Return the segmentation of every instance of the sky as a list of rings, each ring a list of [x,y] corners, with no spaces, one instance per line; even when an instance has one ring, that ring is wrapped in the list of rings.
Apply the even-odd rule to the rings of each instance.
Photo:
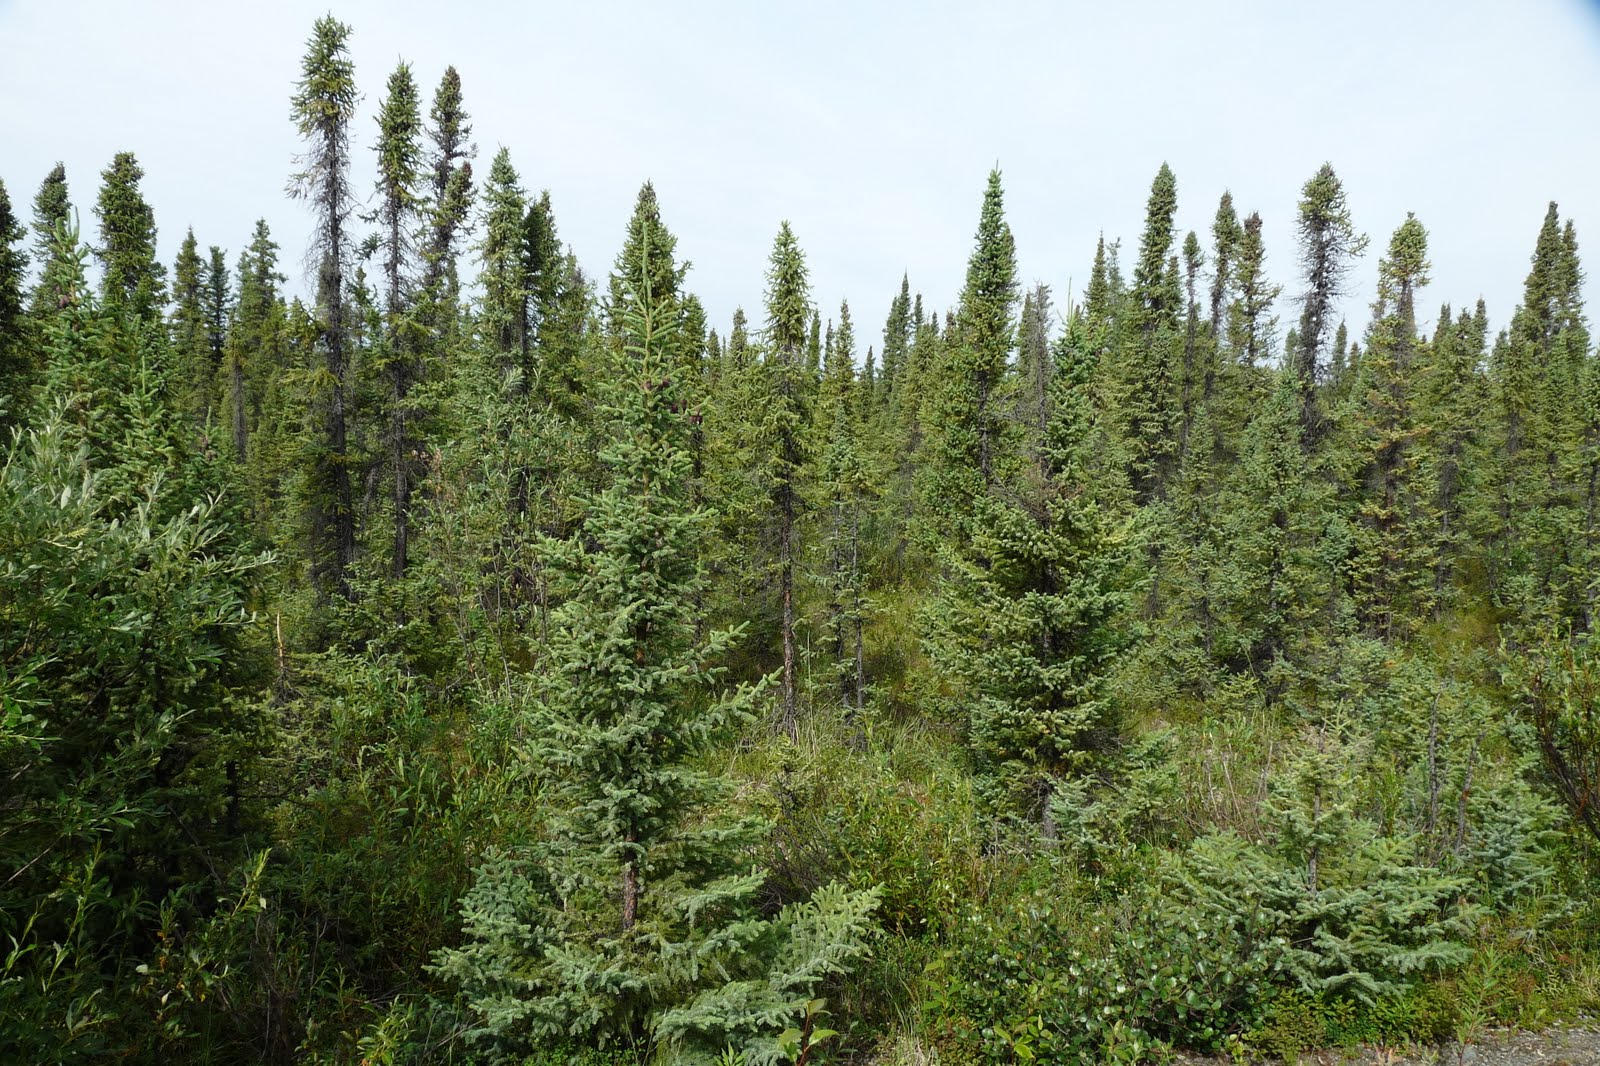
[[[1207,235],[1221,192],[1264,217],[1269,273],[1286,288],[1277,310],[1285,326],[1298,315],[1293,223],[1300,186],[1327,160],[1342,176],[1356,225],[1373,238],[1342,308],[1356,335],[1366,326],[1380,251],[1409,210],[1428,226],[1433,273],[1419,307],[1487,301],[1492,323],[1504,324],[1518,298],[1547,202],[1576,221],[1581,246],[1600,257],[1600,10],[1578,0],[1450,0],[1014,2],[815,0],[805,5],[725,2],[429,3],[341,0],[331,13],[348,24],[362,100],[356,128],[356,186],[371,189],[375,110],[395,63],[409,61],[428,98],[447,64],[459,69],[481,176],[503,144],[530,190],[550,190],[559,232],[592,276],[603,276],[616,257],[640,182],[652,179],[695,290],[722,333],[738,304],[760,322],[766,260],[781,221],[788,219],[808,257],[815,303],[829,319],[848,297],[861,346],[875,341],[902,274],[940,310],[957,301],[989,168],[1000,166],[1024,283],[1050,284],[1059,302],[1083,290],[1098,235],[1120,240],[1131,263],[1152,178],[1164,160],[1178,176],[1179,228]],[[108,0],[0,0],[0,176],[24,218],[41,178],[61,159],[88,236],[99,175],[118,150],[137,153],[169,266],[187,227],[234,259],[259,216],[269,220],[295,290],[303,293],[309,215],[283,191],[300,146],[288,110],[307,36],[328,3],[241,4]]]

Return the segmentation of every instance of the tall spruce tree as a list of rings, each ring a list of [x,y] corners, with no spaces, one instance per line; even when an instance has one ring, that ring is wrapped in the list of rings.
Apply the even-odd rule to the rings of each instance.
[[[1175,468],[1182,417],[1182,343],[1179,322],[1181,308],[1176,271],[1168,266],[1175,235],[1174,221],[1177,205],[1175,176],[1164,163],[1152,183],[1138,258],[1129,292],[1129,313],[1122,325],[1118,359],[1118,407],[1133,466],[1128,474],[1141,504],[1159,500]]]
[[[972,516],[975,502],[994,487],[1007,419],[997,399],[1004,382],[1015,337],[1014,311],[1017,300],[1015,241],[1004,216],[1004,193],[999,170],[992,170],[988,178],[975,241],[953,330],[947,331],[940,344],[941,359],[928,397],[938,434],[933,440],[924,495],[936,537],[960,552],[973,537]]]
[[[454,327],[459,290],[457,263],[463,232],[467,226],[474,197],[470,119],[464,107],[460,76],[452,65],[443,73],[430,107],[427,134],[430,149],[426,161],[432,177],[423,254],[423,307],[419,317],[423,324],[435,330]]]
[[[883,349],[881,359],[881,377],[884,384],[883,392],[891,401],[900,383],[900,376],[907,359],[914,326],[910,319],[911,301],[908,275],[903,274],[900,291],[891,302],[883,333]]]
[[[1489,458],[1478,453],[1488,435],[1484,412],[1493,410],[1482,368],[1487,352],[1487,311],[1481,299],[1473,313],[1464,310],[1453,322],[1449,304],[1441,309],[1419,384],[1419,422],[1423,428],[1421,471],[1422,489],[1433,524],[1432,540],[1436,557],[1432,593],[1436,611],[1454,602],[1460,563],[1471,542],[1468,504],[1482,480]]]
[[[1212,335],[1220,338],[1223,334],[1224,316],[1235,279],[1234,272],[1238,245],[1242,237],[1242,231],[1231,193],[1226,190],[1221,197],[1212,227],[1212,272],[1213,280],[1209,298],[1209,322]]]
[[[527,204],[523,224],[523,254],[529,292],[530,330],[548,360],[559,353],[572,355],[563,348],[564,337],[560,328],[560,302],[566,289],[567,271],[567,256],[557,232],[550,194],[546,191]],[[551,376],[562,379],[558,391],[570,399],[581,389],[581,383],[575,379],[576,365],[546,367],[557,372]]]
[[[1271,358],[1278,320],[1270,312],[1281,291],[1280,287],[1272,284],[1265,272],[1265,250],[1262,234],[1263,223],[1259,213],[1252,212],[1243,223],[1232,270],[1235,295],[1228,308],[1227,325],[1229,360],[1223,365],[1222,378],[1225,395],[1220,414],[1225,421],[1223,432],[1234,439],[1251,418],[1257,404],[1269,390],[1264,377],[1265,365]]]
[[[531,365],[530,294],[525,244],[526,196],[508,150],[502,146],[493,159],[483,191],[482,239],[478,247],[481,265],[478,281],[483,293],[480,316],[481,329],[506,368],[516,367],[522,374],[524,390],[528,388],[533,369]]]
[[[614,337],[621,337],[622,320],[627,308],[627,277],[624,264],[643,258],[650,275],[651,290],[656,298],[667,301],[676,308],[682,296],[682,283],[688,264],[678,264],[675,259],[676,239],[662,222],[658,199],[653,184],[647,181],[639,189],[624,245],[610,279],[607,311],[609,328]]]
[[[25,328],[24,280],[29,258],[20,246],[25,234],[22,226],[15,214],[4,184],[0,181],[0,446],[3,446],[7,427],[18,424],[32,381],[34,360]]]
[[[65,227],[73,225],[73,212],[63,164],[58,162],[42,182],[33,202],[33,256],[39,267],[39,274],[30,305],[31,314],[37,319],[62,308],[70,299],[63,276],[71,265],[59,258],[58,233]]]
[[[229,418],[236,457],[242,462],[249,457],[249,439],[253,428],[262,417],[261,404],[269,384],[278,381],[284,368],[284,310],[277,286],[284,280],[277,270],[278,245],[273,241],[265,219],[256,222],[248,249],[241,254],[238,273],[238,298],[223,351],[227,376]]]
[[[1049,415],[1049,385],[1053,375],[1049,334],[1052,308],[1049,287],[1041,283],[1025,294],[1018,325],[1018,349],[1015,388],[1018,396],[1017,418],[1029,437],[1042,437]]]
[[[210,369],[213,374],[222,367],[232,306],[233,291],[225,251],[219,246],[211,245],[208,251],[202,274],[202,305]]]
[[[1204,255],[1197,235],[1191,230],[1185,237],[1182,254],[1187,309],[1184,317],[1180,412],[1180,425],[1178,449],[1180,462],[1188,447],[1197,407],[1215,376],[1212,354],[1214,350],[1210,335],[1202,333],[1198,285]]]
[[[1118,306],[1121,296],[1120,280],[1116,275],[1115,246],[1109,248],[1103,235],[1098,236],[1083,305],[1084,313],[1092,330],[1108,334],[1110,325],[1117,316]]]
[[[206,417],[211,388],[208,341],[203,298],[203,262],[194,233],[191,227],[187,232],[174,265],[172,290],[173,304],[170,316],[170,338],[176,385],[182,397],[181,405],[185,413],[203,423]]]
[[[1355,403],[1342,428],[1349,438],[1351,475],[1358,485],[1358,533],[1352,567],[1361,618],[1371,634],[1389,637],[1430,613],[1434,582],[1433,524],[1425,515],[1428,502],[1422,491],[1418,437],[1423,431],[1416,408],[1419,372],[1426,358],[1416,332],[1415,291],[1428,283],[1427,230],[1410,214],[1393,235],[1386,256],[1380,261],[1378,298],[1354,392]]]
[[[351,130],[357,98],[353,64],[349,56],[349,27],[326,15],[314,24],[291,110],[307,149],[290,186],[293,194],[310,202],[315,218],[311,256],[317,264],[317,311],[325,376],[319,387],[322,439],[312,453],[311,522],[311,578],[320,602],[350,596],[349,573],[356,554],[356,515],[351,475],[350,420],[348,385],[350,329],[345,301],[350,240],[346,227],[354,200],[349,180]]]
[[[153,212],[143,196],[140,186],[144,173],[132,152],[120,152],[102,174],[102,185],[95,210],[99,223],[100,243],[95,251],[102,265],[102,290],[108,306],[129,311],[152,323],[165,302],[164,268],[156,258],[156,229]]]
[[[879,549],[874,552],[879,581],[892,585],[906,576],[908,551],[919,498],[918,468],[924,444],[921,416],[931,378],[928,374],[931,353],[923,338],[920,296],[913,298],[908,277],[903,275],[899,292],[891,299],[883,336],[884,365],[880,374],[882,405],[876,421],[863,438],[869,462],[883,480],[883,504],[875,510]]]
[[[1298,229],[1301,265],[1306,285],[1301,298],[1302,310],[1292,364],[1299,383],[1303,447],[1314,452],[1328,431],[1328,419],[1318,394],[1334,305],[1344,295],[1352,260],[1363,252],[1367,242],[1353,227],[1343,186],[1330,164],[1326,163],[1306,182],[1298,208]]]
[[[806,408],[810,375],[806,354],[809,320],[813,319],[805,258],[787,221],[783,222],[776,238],[768,264],[766,303],[766,395],[760,430],[769,447],[762,474],[772,510],[776,547],[774,563],[781,606],[780,636],[782,647],[780,723],[792,735],[798,728],[798,671],[796,633],[795,581],[800,550],[799,524],[803,508],[802,474],[805,461]]]
[[[1264,679],[1269,702],[1281,702],[1294,684],[1322,630],[1318,613],[1331,596],[1335,578],[1334,562],[1323,551],[1330,507],[1330,488],[1326,480],[1305,469],[1300,381],[1292,365],[1271,370],[1261,407],[1244,435],[1239,462],[1221,503],[1229,571],[1218,583],[1219,659],[1234,669]]]
[[[377,119],[378,133],[374,149],[378,158],[377,207],[374,219],[379,225],[383,295],[382,359],[388,376],[389,425],[387,430],[394,527],[390,571],[396,579],[404,577],[410,561],[410,533],[416,445],[414,438],[410,393],[420,375],[416,351],[421,341],[414,320],[413,240],[420,212],[423,157],[419,93],[409,65],[403,62],[391,73]]]
[[[1586,500],[1594,491],[1582,483],[1586,364],[1589,360],[1589,336],[1581,298],[1582,273],[1573,226],[1561,222],[1557,205],[1551,202],[1540,228],[1522,300],[1507,331],[1497,340],[1490,362],[1491,391],[1497,415],[1494,474],[1484,487],[1490,498],[1480,510],[1490,512],[1483,537],[1493,546],[1486,559],[1496,600],[1529,618],[1547,614],[1578,620],[1590,595],[1587,562],[1576,549],[1585,544]]]
[[[866,546],[863,542],[864,520],[876,490],[862,439],[871,398],[868,382],[856,376],[854,330],[847,300],[841,303],[837,333],[832,333],[816,418],[819,431],[811,450],[818,469],[815,477],[821,529],[815,547],[821,563],[818,574],[826,599],[821,627],[827,664],[824,674],[834,682],[841,706],[859,712],[864,708],[866,692],[864,632],[867,612],[866,587]]]

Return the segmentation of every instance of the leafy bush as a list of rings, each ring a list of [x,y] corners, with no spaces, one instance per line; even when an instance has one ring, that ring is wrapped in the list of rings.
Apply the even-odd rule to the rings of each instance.
[[[794,745],[782,740],[769,741],[742,772],[767,786],[759,802],[775,824],[766,890],[773,905],[801,899],[832,880],[860,888],[878,886],[882,894],[878,921],[890,932],[908,936],[937,933],[951,925],[970,901],[985,897],[989,880],[1003,861],[984,854],[993,837],[981,818],[970,781],[928,742],[910,735],[886,735],[868,729],[866,750],[855,751],[829,723],[813,721],[815,744]]]
[[[1301,1052],[1326,1047],[1352,1048],[1361,1044],[1397,1045],[1414,1043],[1439,1044],[1456,1035],[1457,1007],[1449,988],[1430,983],[1419,985],[1398,996],[1387,997],[1369,1004],[1336,996],[1316,996],[1297,989],[1280,991],[1266,1003],[1262,1021],[1239,1041],[1239,1046],[1293,1062]]]
[[[944,961],[943,985],[932,1006],[933,1020],[947,1040],[992,1062],[1029,1061],[1094,1064],[1136,1046],[1149,1051],[1171,1044],[1202,1048],[1218,1048],[1227,1033],[1249,1025],[1253,1007],[1275,972],[1281,944],[1241,921],[1209,926],[1210,916],[1184,903],[1164,904],[1162,888],[1153,886],[1102,909],[1073,904],[1043,892],[1019,900],[997,914],[972,913]]]

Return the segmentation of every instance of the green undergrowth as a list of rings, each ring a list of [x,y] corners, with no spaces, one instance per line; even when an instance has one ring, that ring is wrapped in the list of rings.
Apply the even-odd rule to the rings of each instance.
[[[1554,807],[1537,797],[1515,736],[1494,742],[1477,735],[1471,783],[1447,770],[1446,726],[1433,724],[1433,780],[1409,772],[1407,744],[1371,728],[1377,716],[1416,713],[1402,683],[1371,696],[1361,721],[1338,721],[1319,729],[1262,708],[1232,716],[1176,716],[1125,747],[1114,770],[1061,789],[1044,826],[988,817],[953,733],[876,712],[812,716],[795,739],[759,735],[731,758],[741,801],[773,821],[766,895],[774,908],[829,881],[882,886],[881,931],[857,972],[825,989],[842,1039],[830,1061],[978,1063],[1160,1062],[1179,1049],[1253,1060],[1356,1045],[1415,1046],[1474,1040],[1488,1026],[1551,1026],[1600,1008],[1600,923],[1584,899],[1587,866]],[[1308,855],[1320,852],[1315,890],[1307,884]],[[1417,807],[1417,790],[1450,818]]]

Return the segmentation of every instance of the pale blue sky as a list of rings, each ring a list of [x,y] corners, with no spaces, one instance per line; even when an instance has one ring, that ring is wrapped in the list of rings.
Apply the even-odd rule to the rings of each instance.
[[[1279,317],[1294,317],[1293,209],[1300,185],[1326,158],[1344,178],[1357,224],[1374,239],[1344,310],[1355,332],[1364,327],[1378,252],[1409,209],[1430,228],[1434,283],[1422,296],[1425,309],[1486,298],[1496,324],[1510,314],[1547,200],[1575,219],[1594,276],[1600,272],[1600,18],[1579,0],[1380,2],[864,3],[819,0],[805,5],[698,3],[471,4],[340,2],[332,13],[353,26],[353,53],[364,98],[357,133],[358,184],[369,188],[373,114],[395,61],[408,59],[429,95],[447,63],[461,71],[482,173],[504,143],[530,189],[550,188],[560,231],[593,276],[610,268],[640,181],[653,178],[697,290],[723,333],[736,303],[759,319],[765,259],[781,219],[790,220],[810,260],[816,301],[827,318],[848,295],[862,344],[874,342],[903,269],[935,308],[955,301],[988,167],[1000,163],[1025,279],[1081,292],[1097,233],[1136,246],[1150,178],[1165,159],[1179,178],[1179,226],[1206,232],[1222,190],[1265,217],[1270,272],[1286,287]],[[298,275],[309,226],[302,206],[283,195],[297,145],[287,106],[310,25],[328,4],[128,3],[124,0],[0,0],[0,175],[23,214],[52,162],[62,158],[87,230],[100,172],[118,149],[139,155],[169,264],[186,227],[235,256],[257,216],[266,216]]]

